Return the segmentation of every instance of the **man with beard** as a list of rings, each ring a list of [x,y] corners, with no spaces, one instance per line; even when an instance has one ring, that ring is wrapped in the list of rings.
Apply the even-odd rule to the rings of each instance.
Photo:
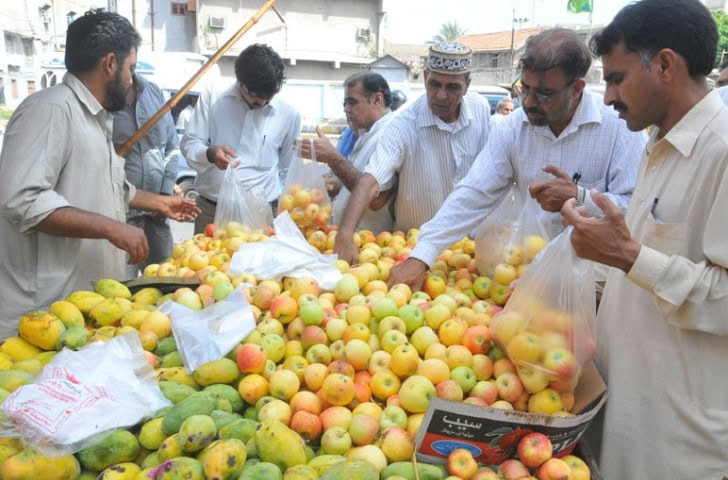
[[[417,244],[406,261],[392,268],[389,283],[406,283],[414,289],[420,289],[426,272],[441,251],[473,231],[499,204],[514,183],[530,193],[541,205],[541,217],[550,237],[557,235],[563,228],[559,212],[566,199],[575,198],[592,216],[600,213],[588,190],[594,188],[605,193],[622,210],[626,209],[634,187],[639,159],[646,139],[644,134],[630,132],[624,122],[608,107],[588,91],[584,78],[590,66],[592,57],[586,43],[572,30],[556,28],[544,31],[528,39],[524,55],[521,60],[520,94],[522,107],[503,119],[494,126],[487,146],[478,156],[468,174],[457,186],[434,217],[421,227]]]
[[[253,44],[244,49],[235,61],[236,82],[228,86],[210,85],[202,91],[180,144],[180,148],[188,163],[196,171],[195,188],[200,193],[197,202],[202,211],[195,221],[194,233],[202,233],[207,225],[214,222],[218,196],[228,164],[234,162],[237,176],[246,190],[261,189],[274,213],[287,170],[294,154],[292,144],[300,135],[301,125],[300,114],[287,104],[276,97],[284,82],[284,65],[279,55],[269,45]]]
[[[435,214],[454,187],[467,173],[479,152],[484,148],[488,140],[490,115],[490,106],[484,98],[476,93],[468,93],[472,60],[472,53],[467,46],[457,43],[439,43],[430,47],[424,75],[425,94],[395,116],[387,127],[363,174],[359,178],[344,211],[335,243],[335,252],[340,258],[350,262],[358,261],[358,252],[353,240],[354,233],[371,203],[379,194],[396,186],[397,190],[394,206],[394,229],[406,231],[412,228],[418,228]]]
[[[24,100],[14,113],[7,127],[0,162],[0,235],[3,247],[0,251],[0,288],[4,294],[0,306],[0,336],[4,338],[13,333],[21,315],[31,310],[47,308],[51,302],[66,297],[72,290],[87,289],[99,278],[124,278],[126,263],[140,263],[149,253],[144,231],[126,223],[127,206],[160,212],[174,219],[183,220],[196,216],[197,206],[181,197],[156,195],[136,189],[125,181],[124,160],[115,153],[112,141],[112,117],[109,112],[123,107],[135,67],[139,35],[125,18],[110,12],[91,11],[70,24],[67,32],[65,62],[68,71],[61,84],[35,93]]]
[[[332,178],[326,181],[334,184],[335,197],[333,213],[333,224],[338,225],[341,221],[341,217],[362,170],[366,167],[382,136],[383,131],[392,119],[391,106],[394,97],[386,80],[379,74],[372,72],[363,72],[352,75],[344,81],[345,90],[344,109],[348,123],[357,138],[348,159],[333,146],[321,129],[317,127],[318,138],[311,141],[302,140],[301,153],[303,158],[313,158],[312,146],[317,160],[329,166],[333,173]],[[391,209],[392,197],[391,190],[381,194],[360,221],[359,228],[371,230],[375,233],[392,230],[393,222]]]

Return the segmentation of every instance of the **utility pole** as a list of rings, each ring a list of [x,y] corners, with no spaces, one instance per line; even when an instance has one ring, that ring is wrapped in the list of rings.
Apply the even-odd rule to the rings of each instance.
[[[154,0],[150,0],[150,10],[149,14],[150,16],[151,36],[150,41],[151,39],[151,47],[152,51],[155,51],[155,41],[154,37],[155,31],[155,25],[154,18],[156,13],[154,9]]]
[[[514,60],[514,47],[515,25],[518,24],[519,26],[519,30],[521,25],[530,19],[523,17],[515,18],[515,8],[514,6],[512,13],[512,27],[511,38],[510,59],[510,63],[511,67],[515,67]]]

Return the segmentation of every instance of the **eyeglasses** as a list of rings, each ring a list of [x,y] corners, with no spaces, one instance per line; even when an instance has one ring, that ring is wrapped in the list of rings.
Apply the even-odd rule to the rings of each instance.
[[[533,89],[527,85],[520,79],[514,82],[511,87],[514,94],[523,100],[530,95],[533,95],[536,100],[539,104],[546,104],[550,103],[552,98],[568,88],[576,81],[578,77],[576,77],[571,80],[562,88],[549,93],[545,93],[539,92],[535,89]]]

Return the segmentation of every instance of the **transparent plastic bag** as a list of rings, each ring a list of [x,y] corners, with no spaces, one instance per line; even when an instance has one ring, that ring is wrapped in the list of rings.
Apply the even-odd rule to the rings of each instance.
[[[106,434],[117,429],[130,427],[146,419],[154,417],[164,408],[171,405],[159,388],[156,378],[156,373],[147,360],[137,334],[131,332],[115,337],[106,343],[95,342],[77,351],[63,349],[46,365],[32,384],[22,386],[12,392],[1,405],[6,417],[0,427],[0,436],[17,438],[46,456],[58,456],[74,453],[94,444]]]
[[[329,223],[332,211],[332,205],[327,192],[324,176],[324,171],[315,158],[315,150],[311,144],[312,160],[304,159],[301,155],[301,147],[299,142],[296,147],[296,152],[289,168],[282,194],[279,200],[278,209],[278,214],[287,211],[295,223],[305,234],[317,229],[325,229]]]
[[[507,196],[491,215],[483,221],[475,237],[475,262],[480,274],[490,277],[498,283],[509,285],[513,279],[519,278],[538,253],[549,242],[549,236],[541,218],[539,204],[525,192],[520,191],[514,184]]]
[[[234,167],[235,162],[231,162],[228,166],[223,179],[218,198],[214,221],[216,236],[232,229],[238,230],[228,225],[232,222],[237,222],[246,234],[255,231],[268,232],[273,220],[273,216],[264,191],[257,187],[248,190],[242,186],[243,182],[237,178],[244,170]]]
[[[223,300],[215,303],[201,310],[194,310],[169,300],[159,307],[158,311],[170,317],[172,321],[172,329],[184,367],[188,373],[192,373],[202,364],[219,359],[228,353],[250,333],[254,330],[256,325],[255,317],[243,291],[243,285],[240,285]]]
[[[594,268],[593,263],[578,257],[573,250],[570,239],[573,227],[568,227],[546,246],[518,283],[504,309],[493,317],[490,327],[491,337],[514,364],[525,388],[532,393],[548,386],[559,392],[572,392],[577,385],[582,367],[592,358],[595,348],[594,324],[596,317],[596,302]]]

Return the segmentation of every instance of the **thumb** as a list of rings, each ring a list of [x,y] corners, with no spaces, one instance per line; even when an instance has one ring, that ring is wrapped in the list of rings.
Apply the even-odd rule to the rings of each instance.
[[[592,200],[599,209],[604,213],[605,217],[609,218],[610,217],[621,216],[622,214],[621,210],[604,194],[595,189],[590,190],[590,195]]]
[[[563,170],[552,164],[548,164],[543,167],[543,171],[547,173],[551,174],[558,178],[566,179],[571,181],[571,178],[568,173]]]
[[[323,131],[320,126],[321,125],[317,125],[316,128],[316,132],[319,138],[324,138],[325,136],[324,132]]]

